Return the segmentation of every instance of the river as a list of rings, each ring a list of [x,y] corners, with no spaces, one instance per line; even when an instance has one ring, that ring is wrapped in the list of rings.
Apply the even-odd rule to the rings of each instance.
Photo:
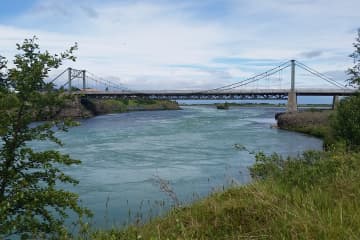
[[[234,107],[229,110],[221,110],[208,106],[184,106],[183,110],[173,111],[132,112],[128,113],[104,115],[81,121],[81,126],[72,128],[68,133],[61,133],[57,135],[65,142],[64,148],[58,148],[61,152],[70,154],[74,158],[82,160],[82,165],[65,168],[65,172],[79,180],[80,184],[70,189],[79,193],[84,205],[91,209],[95,215],[92,221],[96,227],[108,227],[120,225],[130,221],[137,217],[143,220],[166,211],[173,202],[161,189],[155,179],[161,178],[165,181],[169,181],[169,185],[181,202],[188,202],[208,194],[213,191],[233,183],[243,184],[250,181],[248,169],[254,162],[254,155],[249,152],[263,151],[267,153],[277,152],[286,155],[296,155],[307,149],[322,149],[322,141],[318,139],[298,133],[291,132],[269,127],[275,123],[274,113],[284,110],[277,108],[244,108]],[[246,147],[249,151],[242,151],[234,147],[234,144],[240,144]],[[38,145],[40,150],[45,145]]]

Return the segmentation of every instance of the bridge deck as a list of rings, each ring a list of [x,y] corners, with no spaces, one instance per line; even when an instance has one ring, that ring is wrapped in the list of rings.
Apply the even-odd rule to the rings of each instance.
[[[220,90],[212,91],[190,90],[149,90],[127,91],[79,91],[73,93],[86,95],[92,97],[121,97],[134,96],[144,97],[177,98],[184,98],[209,97],[213,98],[217,96],[220,97],[233,97],[237,96],[241,97],[248,96],[259,96],[279,98],[286,98],[290,90],[288,89],[242,89],[238,90]],[[357,89],[297,89],[296,92],[298,96],[349,96],[355,94],[357,91]]]

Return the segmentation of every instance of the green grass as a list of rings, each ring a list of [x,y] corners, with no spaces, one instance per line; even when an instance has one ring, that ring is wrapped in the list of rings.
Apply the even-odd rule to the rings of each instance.
[[[155,219],[141,226],[130,226],[124,229],[114,229],[106,231],[98,231],[91,236],[92,239],[230,239],[360,239],[360,154],[337,151],[330,152],[308,152],[298,158],[284,159],[276,155],[266,156],[261,153],[257,155],[256,164],[250,169],[255,180],[253,183],[245,186],[233,187],[223,192],[215,193],[204,199],[185,207],[173,209],[166,216]]]
[[[335,139],[333,127],[332,128],[333,111],[329,110],[309,109],[309,110],[301,112],[294,114],[289,114],[285,115],[285,124],[279,124],[281,129],[298,132],[313,136],[324,140],[324,145],[325,149],[337,144],[337,140]],[[280,116],[279,118],[283,118],[284,116]]]
[[[287,130],[294,131],[310,135],[320,138],[325,138],[330,134],[331,130],[330,126],[326,125],[322,126],[316,125],[309,125],[305,126],[293,127],[287,129]]]

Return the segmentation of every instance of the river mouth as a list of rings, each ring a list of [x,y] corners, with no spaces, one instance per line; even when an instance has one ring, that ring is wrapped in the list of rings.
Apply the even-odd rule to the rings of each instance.
[[[134,112],[104,115],[81,121],[81,126],[73,128],[67,133],[57,134],[66,145],[58,150],[82,161],[82,165],[64,169],[64,171],[79,180],[80,184],[70,189],[79,193],[84,205],[94,212],[93,224],[97,227],[111,227],[130,222],[137,218],[144,220],[162,213],[175,202],[161,191],[156,179],[160,178],[169,182],[178,199],[182,202],[188,202],[234,183],[244,184],[250,181],[248,169],[255,161],[254,153],[260,151],[267,153],[276,152],[285,155],[296,155],[308,149],[322,150],[322,141],[316,138],[270,127],[275,123],[274,115],[280,108],[231,108],[227,110],[219,110],[214,107],[204,106],[182,106],[183,110],[175,111]],[[235,147],[243,145],[246,149]]]

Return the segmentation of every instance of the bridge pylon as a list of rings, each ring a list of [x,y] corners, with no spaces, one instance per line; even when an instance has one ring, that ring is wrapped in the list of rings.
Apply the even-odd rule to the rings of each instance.
[[[70,66],[68,69],[68,80],[69,92],[71,92],[72,86],[72,69]]]
[[[297,110],[297,94],[295,88],[295,69],[296,63],[295,65],[295,60],[291,60],[291,88],[288,94],[288,98],[287,109],[288,112],[296,112]]]
[[[85,90],[86,88],[86,70],[80,70],[72,69],[70,66],[68,69],[67,67],[68,75],[68,79],[67,83],[69,88],[69,92],[73,91],[72,90],[72,80],[74,80],[76,78],[81,78],[82,80],[82,89]]]
[[[87,90],[86,89],[86,70],[82,70],[82,77],[83,91]]]

